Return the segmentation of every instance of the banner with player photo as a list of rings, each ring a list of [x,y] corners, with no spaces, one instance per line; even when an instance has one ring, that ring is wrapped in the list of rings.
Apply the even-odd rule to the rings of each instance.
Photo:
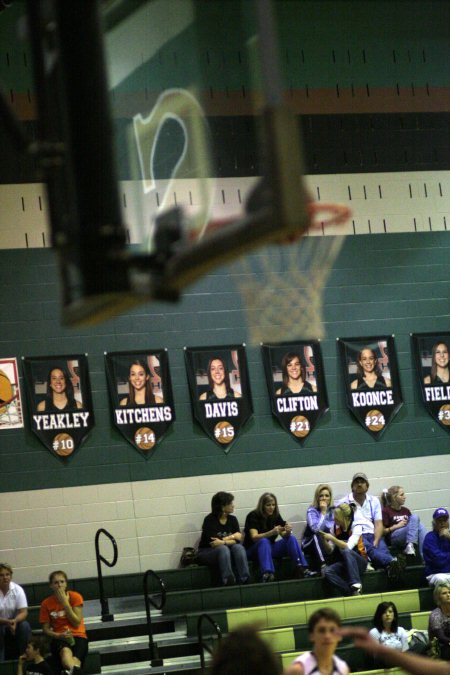
[[[411,334],[414,359],[424,405],[431,417],[450,433],[450,364],[449,359],[450,331],[441,333]]]
[[[151,451],[162,438],[175,419],[175,415],[167,349],[146,351],[105,353],[105,363],[109,392],[113,414],[113,424],[130,443],[147,457],[151,455]]]
[[[4,358],[0,359],[0,430],[20,428],[24,426],[23,419],[21,393],[20,389],[17,363],[17,359],[13,357],[11,358]]]
[[[245,349],[245,345],[233,346],[185,348],[185,359],[190,393],[194,417],[209,437],[227,452],[245,424],[253,412]]]
[[[347,403],[348,407],[359,422],[375,439],[379,439],[386,428],[403,404],[399,376],[398,366],[393,336],[378,336],[372,337],[338,339],[342,369],[345,385]]]
[[[72,455],[85,440],[95,423],[93,411],[87,359],[86,355],[75,354],[62,356],[40,357],[23,357],[23,366],[31,430],[52,453],[61,458],[65,459]]]
[[[282,427],[301,443],[309,436],[319,420],[329,407],[324,375],[320,343],[316,341],[299,341],[291,343],[284,343],[261,345],[267,387],[271,401],[271,409],[273,414],[278,420]]]

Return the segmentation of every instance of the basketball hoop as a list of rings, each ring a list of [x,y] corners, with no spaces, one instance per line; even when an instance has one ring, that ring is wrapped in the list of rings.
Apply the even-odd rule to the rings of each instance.
[[[305,236],[296,238],[292,243],[288,240],[283,244],[264,248],[234,264],[233,273],[244,305],[248,330],[248,342],[255,344],[300,339],[319,339],[324,336],[322,313],[322,292],[333,264],[340,250],[344,236],[327,234],[327,226],[345,223],[351,212],[345,205],[310,203],[308,208],[311,218],[310,228]]]

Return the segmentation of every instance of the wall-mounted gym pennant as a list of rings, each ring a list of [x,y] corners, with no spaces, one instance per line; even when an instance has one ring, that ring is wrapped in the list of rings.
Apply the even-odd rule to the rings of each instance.
[[[162,438],[175,419],[175,414],[167,350],[162,349],[149,351],[105,353],[105,362],[109,392],[113,414],[113,423],[124,437],[147,457],[151,455],[151,451]]]
[[[64,459],[72,455],[81,445],[94,425],[94,420],[87,357],[84,353],[71,355],[38,357],[23,357],[23,366],[27,399],[31,429],[45,446],[55,455]]]
[[[253,412],[245,349],[245,345],[232,346],[185,348],[185,359],[193,412],[195,418],[208,436],[227,452],[245,424]]]
[[[450,433],[450,365],[449,358],[450,332],[443,333],[411,334],[412,346],[418,380],[421,391],[423,403],[430,415],[445,429]]]
[[[19,428],[24,427],[22,409],[22,404],[17,363],[15,356],[10,358],[4,358],[0,359],[0,430]]]
[[[393,335],[370,337],[338,339],[342,370],[345,386],[347,403],[348,407],[359,422],[375,439],[379,439],[390,422],[403,404],[400,386],[398,367]]]
[[[329,408],[324,375],[320,345],[319,341],[299,341],[291,343],[267,344],[262,345],[262,353],[268,391],[270,396],[272,413],[278,420],[282,427],[301,443],[310,435],[320,418]]]

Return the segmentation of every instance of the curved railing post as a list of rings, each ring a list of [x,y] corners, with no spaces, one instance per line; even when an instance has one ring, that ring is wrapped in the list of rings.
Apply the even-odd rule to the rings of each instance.
[[[151,620],[150,604],[156,609],[160,610],[164,607],[166,599],[166,589],[163,580],[152,570],[147,570],[144,575],[143,582],[144,597],[145,603],[147,622],[148,635],[149,639],[150,665],[154,667],[163,665],[163,659],[158,656],[158,648],[154,641]],[[159,585],[161,593],[161,598],[160,603],[156,603],[149,595],[148,588],[148,579],[151,574],[155,578]]]
[[[222,637],[222,633],[221,629],[217,623],[213,619],[208,613],[204,613],[199,616],[197,623],[197,636],[199,644],[200,650],[200,655],[201,665],[202,671],[205,667],[205,663],[204,650],[205,650],[210,654],[212,654],[212,648],[205,642],[203,638],[202,627],[204,621],[208,621],[214,629],[217,637],[220,642]]]
[[[104,592],[103,579],[101,567],[101,562],[102,562],[109,567],[114,567],[118,558],[118,551],[117,544],[113,536],[103,528],[101,528],[96,532],[95,539],[95,544],[99,591],[101,607],[101,620],[104,622],[114,620],[114,616],[109,611],[109,604]],[[100,553],[99,548],[99,539],[101,534],[106,535],[110,540],[113,546],[114,554],[113,560],[111,561],[106,560]]]

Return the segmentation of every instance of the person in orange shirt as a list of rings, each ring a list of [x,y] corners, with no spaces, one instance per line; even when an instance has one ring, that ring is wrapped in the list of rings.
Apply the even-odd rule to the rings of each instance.
[[[60,659],[62,668],[62,675],[75,675],[81,672],[81,667],[86,657],[88,650],[88,641],[83,618],[83,598],[79,593],[67,590],[67,576],[65,572],[59,570],[51,573],[49,577],[49,583],[53,593],[41,603],[39,620],[42,625],[44,634],[51,639],[50,647],[53,655]]]

